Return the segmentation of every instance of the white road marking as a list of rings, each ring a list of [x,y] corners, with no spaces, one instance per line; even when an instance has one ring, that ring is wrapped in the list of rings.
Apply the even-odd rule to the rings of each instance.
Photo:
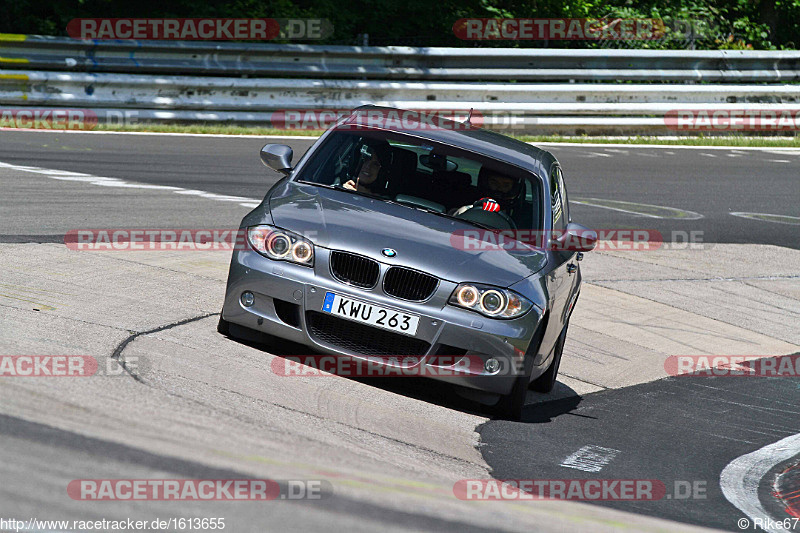
[[[101,177],[83,173],[12,164],[0,162],[0,168],[6,168],[14,170],[39,174],[51,179],[63,181],[72,181],[83,182],[98,186],[171,191],[177,194],[192,195],[215,201],[236,202],[245,207],[254,208],[260,204],[260,200],[256,199],[238,196],[222,195],[200,190],[191,190],[174,186],[158,185],[130,182],[117,178]]]
[[[768,162],[781,163],[790,163],[793,161],[788,160],[776,159],[769,159]]]
[[[729,151],[733,149],[740,151],[763,151],[769,153],[774,153],[784,155],[788,154],[793,155],[800,155],[800,150],[796,147],[748,147],[716,146],[690,145],[661,144],[601,143],[559,142],[529,142],[527,143],[536,146],[563,147],[608,147],[627,148],[632,150],[648,148],[667,149],[710,150],[710,151],[723,150]]]
[[[620,453],[620,450],[591,445],[588,445],[581,448],[566,458],[559,466],[576,469],[588,472],[598,472]]]
[[[723,493],[727,500],[751,519],[754,524],[758,518],[762,524],[761,528],[771,533],[785,533],[784,529],[767,528],[765,519],[770,516],[762,506],[758,494],[758,488],[763,477],[774,467],[800,453],[800,433],[788,437],[748,454],[739,457],[728,464],[723,470],[720,477],[720,485]]]
[[[266,139],[301,139],[316,140],[320,135],[272,135],[250,134],[207,134],[193,133],[171,132],[118,131],[95,131],[73,130],[51,130],[27,128],[0,128],[0,131],[35,133],[42,133],[75,134],[110,135],[134,135],[157,136],[173,136],[202,137],[221,138],[258,137]]]
[[[595,156],[608,157],[613,157],[609,154],[598,152],[587,152],[590,154]]]
[[[698,155],[709,157],[715,158],[716,156],[715,154],[703,153],[702,153]]]
[[[745,212],[730,212],[729,214],[738,217],[762,221],[784,224],[795,225],[800,225],[800,217],[785,215]]]
[[[639,216],[660,219],[669,219],[692,220],[703,218],[701,214],[694,212],[671,207],[639,203],[591,198],[574,198],[569,200],[572,203],[607,209]],[[654,214],[648,211],[662,212],[662,214]]]
[[[793,150],[789,149],[770,149],[766,150],[763,150],[767,153],[769,153],[779,155],[800,155],[800,150],[796,149]]]

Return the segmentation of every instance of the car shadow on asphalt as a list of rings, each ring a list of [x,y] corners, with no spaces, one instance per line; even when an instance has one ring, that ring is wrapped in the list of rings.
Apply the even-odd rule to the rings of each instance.
[[[582,399],[580,395],[568,386],[561,382],[557,382],[552,392],[547,394],[529,391],[523,411],[520,423],[542,424],[551,422],[557,417],[569,414],[576,410]]]
[[[424,377],[403,376],[403,380],[396,377],[341,377],[431,404],[482,417],[495,418],[492,406],[482,404],[459,395],[456,386]],[[569,413],[576,408],[582,399],[574,390],[558,381],[551,393],[546,394],[528,391],[522,418],[518,423],[550,423],[555,417]],[[269,353],[278,357],[306,356],[314,352],[308,346],[250,330],[239,329],[232,325],[234,336],[227,336],[231,340]]]

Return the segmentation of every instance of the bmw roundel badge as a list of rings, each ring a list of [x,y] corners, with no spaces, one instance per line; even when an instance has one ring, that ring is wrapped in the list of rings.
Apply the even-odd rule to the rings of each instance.
[[[397,253],[394,249],[390,248],[385,248],[381,251],[382,255],[383,255],[390,258],[394,257],[398,254]]]

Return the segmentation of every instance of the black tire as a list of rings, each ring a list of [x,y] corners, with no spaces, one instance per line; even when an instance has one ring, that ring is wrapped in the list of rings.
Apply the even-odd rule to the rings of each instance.
[[[500,418],[513,421],[518,421],[521,419],[529,384],[529,375],[517,377],[510,393],[501,397],[494,409],[495,415]]]
[[[226,336],[230,336],[230,323],[222,318],[222,313],[220,313],[220,318],[217,327],[218,334],[219,333]]]
[[[532,382],[531,389],[537,392],[544,393],[550,393],[554,387],[558,373],[559,368],[567,333],[568,323],[564,328],[556,343],[553,359],[547,370],[540,376]]]

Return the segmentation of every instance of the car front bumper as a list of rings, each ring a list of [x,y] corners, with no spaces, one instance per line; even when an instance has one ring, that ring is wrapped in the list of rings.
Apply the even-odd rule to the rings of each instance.
[[[526,364],[526,358],[532,361],[539,347],[530,345],[543,313],[535,306],[520,318],[508,320],[490,319],[474,312],[448,305],[447,301],[457,284],[442,279],[432,298],[420,303],[406,301],[389,296],[382,291],[381,284],[370,290],[348,285],[331,276],[329,265],[329,250],[316,246],[314,268],[269,259],[251,250],[235,250],[232,257],[222,317],[230,323],[301,344],[318,352],[368,360],[373,364],[392,366],[398,364],[398,358],[389,358],[386,353],[369,353],[369,349],[354,349],[351,341],[357,343],[364,339],[347,339],[347,335],[362,336],[364,326],[385,345],[409,348],[418,346],[417,363],[427,367],[418,369],[418,374],[478,391],[499,394],[509,394],[516,378],[525,367],[532,371],[531,378],[537,378],[545,369]],[[324,298],[328,291],[421,317],[413,342],[407,336],[366,325],[350,328],[336,321],[353,322],[322,312]],[[500,363],[500,371],[488,373],[481,362],[494,358]],[[246,290],[256,295],[253,305],[245,307],[239,298]],[[337,326],[336,336],[325,330],[332,320]],[[404,356],[402,364],[407,366],[408,354],[398,353],[393,355]],[[381,264],[380,280],[389,265]],[[450,366],[457,368],[459,372],[447,372]],[[457,360],[465,357],[469,359],[468,364]]]

